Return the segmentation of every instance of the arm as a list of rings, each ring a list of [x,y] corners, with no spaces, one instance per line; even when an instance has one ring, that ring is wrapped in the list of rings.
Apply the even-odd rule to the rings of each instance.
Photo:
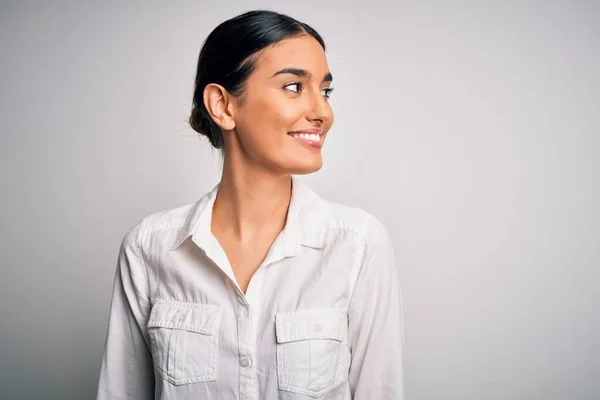
[[[139,224],[124,237],[121,244],[116,271],[109,317],[108,329],[98,386],[97,399],[126,400],[142,399],[146,400],[154,398],[154,379],[152,359],[148,344],[149,340],[145,326],[151,306],[148,294],[148,283],[146,267],[141,257],[139,243],[137,239],[140,228]]]
[[[401,299],[391,240],[384,226],[373,217],[364,239],[364,251],[360,268],[350,303],[349,312],[349,340],[352,356],[349,374],[349,380],[352,398],[356,400],[376,399],[381,400],[404,400],[403,363],[403,329]]]

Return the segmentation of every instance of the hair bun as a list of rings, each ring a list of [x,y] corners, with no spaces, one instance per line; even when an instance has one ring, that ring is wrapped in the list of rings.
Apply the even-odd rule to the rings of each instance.
[[[206,136],[209,140],[213,147],[219,149],[223,147],[222,139],[218,140],[220,138],[222,138],[222,134],[219,132],[215,132],[215,129],[219,130],[218,126],[214,123],[208,114],[202,108],[197,106],[193,106],[190,117],[189,122],[192,129],[202,135]]]

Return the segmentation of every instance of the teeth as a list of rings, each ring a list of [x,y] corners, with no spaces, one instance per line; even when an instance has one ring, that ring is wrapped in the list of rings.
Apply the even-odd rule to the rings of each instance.
[[[320,135],[316,134],[298,133],[300,134],[292,134],[291,136],[305,140],[308,140],[318,142],[320,141]]]

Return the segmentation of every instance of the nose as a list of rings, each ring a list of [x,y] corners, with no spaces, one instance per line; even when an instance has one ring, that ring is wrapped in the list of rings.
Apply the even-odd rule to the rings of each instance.
[[[319,91],[314,95],[310,96],[310,102],[309,107],[307,113],[307,119],[312,122],[313,121],[320,121],[321,124],[326,124],[330,122],[333,118],[333,112],[329,103],[327,99]]]

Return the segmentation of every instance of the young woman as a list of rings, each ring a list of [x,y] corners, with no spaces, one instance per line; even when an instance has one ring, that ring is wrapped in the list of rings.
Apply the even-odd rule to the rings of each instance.
[[[120,250],[98,392],[98,399],[346,399],[372,400],[403,399],[402,330],[401,304],[390,237],[381,222],[363,210],[326,201],[292,176],[316,172],[322,165],[321,149],[334,118],[330,102],[332,76],[327,63],[323,39],[313,28],[286,15],[268,11],[250,11],[222,23],[207,37],[199,56],[190,125],[224,153],[222,180],[196,203],[147,216],[124,237]]]

